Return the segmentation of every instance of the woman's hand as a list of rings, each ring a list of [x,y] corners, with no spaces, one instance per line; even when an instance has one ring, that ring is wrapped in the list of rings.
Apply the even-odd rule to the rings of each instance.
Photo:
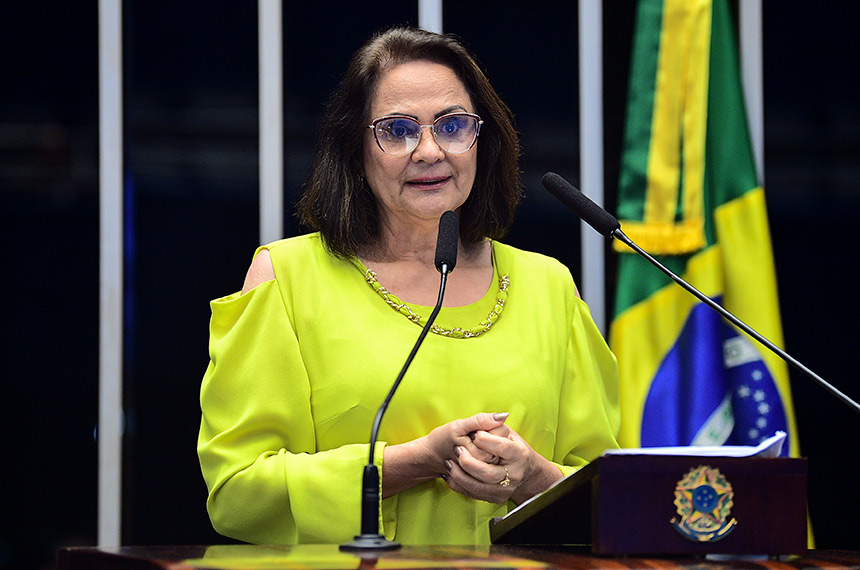
[[[458,455],[456,462],[449,460],[447,481],[450,488],[472,498],[495,503],[503,503],[510,499],[518,504],[543,491],[563,476],[561,471],[553,464],[532,449],[529,444],[512,429],[504,425],[497,428],[476,431],[470,440],[471,446],[458,446],[456,451]],[[487,456],[498,458],[498,463],[487,462]]]
[[[444,460],[456,460],[458,456],[457,449],[462,447],[468,450],[478,460],[489,463],[498,462],[499,458],[488,451],[483,450],[475,445],[474,440],[478,433],[504,429],[504,423],[508,416],[507,412],[493,414],[481,413],[468,418],[453,421],[436,428],[425,438],[428,445],[434,452],[443,470],[439,474],[445,474],[444,467]]]
[[[488,463],[500,460],[490,452],[477,446],[473,441],[480,434],[503,428],[508,413],[481,413],[470,417],[452,421],[436,428],[425,436],[402,444],[386,446],[384,450],[382,472],[383,498],[391,496],[410,488],[424,481],[441,477],[448,479],[447,464],[458,460],[457,449],[465,449],[477,462]]]

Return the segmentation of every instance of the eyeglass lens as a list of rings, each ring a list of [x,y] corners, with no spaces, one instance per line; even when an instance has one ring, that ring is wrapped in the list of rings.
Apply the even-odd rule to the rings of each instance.
[[[422,125],[413,119],[406,117],[391,117],[378,120],[374,123],[374,133],[381,148],[387,153],[395,155],[402,155],[412,152],[418,145],[422,132]],[[463,153],[470,149],[477,137],[478,119],[473,116],[465,114],[451,114],[443,116],[436,120],[432,126],[433,135],[437,143],[445,152],[454,153]]]

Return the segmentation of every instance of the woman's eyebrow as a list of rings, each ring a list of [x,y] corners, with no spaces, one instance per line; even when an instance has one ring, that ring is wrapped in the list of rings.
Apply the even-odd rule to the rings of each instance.
[[[466,111],[465,107],[461,105],[453,105],[436,114],[433,118],[437,119],[440,117],[455,111]]]
[[[465,107],[459,104],[455,104],[448,107],[438,112],[434,116],[434,120],[440,117],[453,112],[458,111],[467,111]],[[407,117],[412,119],[419,123],[421,122],[418,117],[409,113],[395,111],[395,112],[385,114],[386,117],[393,116],[398,116]]]

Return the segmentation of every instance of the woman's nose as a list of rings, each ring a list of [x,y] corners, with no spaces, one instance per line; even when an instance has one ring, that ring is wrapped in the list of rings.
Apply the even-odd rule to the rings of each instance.
[[[436,141],[432,131],[432,125],[422,125],[422,129],[422,133],[417,146],[412,153],[412,160],[416,162],[424,161],[425,162],[436,162],[445,159],[445,153]],[[425,128],[430,129],[427,131],[423,130]]]

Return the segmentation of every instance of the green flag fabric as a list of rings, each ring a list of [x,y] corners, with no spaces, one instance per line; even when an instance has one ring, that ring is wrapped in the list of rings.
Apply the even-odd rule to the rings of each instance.
[[[783,346],[775,273],[763,188],[759,185],[749,139],[732,22],[726,0],[639,0],[635,31],[617,211],[624,232],[643,248],[773,342]],[[622,412],[621,445],[627,447],[690,445],[752,445],[782,430],[789,435],[783,454],[799,454],[786,363],[730,324],[619,242],[617,292],[609,342],[618,359]]]

